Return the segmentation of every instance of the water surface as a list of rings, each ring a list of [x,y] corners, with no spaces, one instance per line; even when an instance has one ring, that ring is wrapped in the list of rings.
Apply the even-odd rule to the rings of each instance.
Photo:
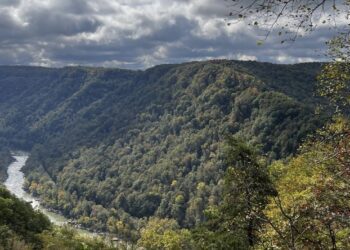
[[[23,189],[24,183],[25,181],[24,174],[21,170],[25,164],[29,156],[27,153],[21,152],[17,152],[12,155],[15,161],[9,165],[7,171],[8,177],[4,184],[9,191],[17,197],[31,203],[32,207],[39,210],[47,216],[53,224],[61,226],[68,222],[67,218],[66,218],[61,215],[49,211],[42,206],[40,204],[39,200],[28,193]]]

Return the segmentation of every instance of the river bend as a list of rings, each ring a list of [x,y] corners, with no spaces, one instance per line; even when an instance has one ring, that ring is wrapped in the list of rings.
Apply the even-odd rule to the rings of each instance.
[[[12,155],[15,161],[10,164],[7,171],[8,177],[4,183],[5,187],[13,194],[17,197],[31,203],[32,207],[39,210],[48,217],[53,224],[61,226],[67,223],[68,221],[66,218],[56,213],[51,212],[44,208],[40,203],[38,199],[32,196],[23,189],[24,183],[25,182],[24,173],[21,171],[27,160],[29,156],[27,153],[21,152],[17,152]]]

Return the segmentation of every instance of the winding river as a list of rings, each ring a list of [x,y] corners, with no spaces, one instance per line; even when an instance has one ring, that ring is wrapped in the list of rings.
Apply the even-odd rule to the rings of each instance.
[[[40,204],[39,200],[32,196],[23,189],[23,186],[25,181],[24,174],[21,170],[25,164],[29,156],[27,153],[21,152],[16,152],[12,155],[15,161],[9,165],[7,170],[8,176],[7,180],[4,183],[7,189],[17,197],[31,203],[32,207],[39,210],[47,216],[53,224],[61,226],[67,223],[68,219],[56,213],[51,212],[46,209],[42,206]]]
[[[24,173],[21,171],[23,166],[25,165],[28,158],[30,154],[23,152],[13,152],[12,157],[16,160],[11,163],[8,167],[7,171],[8,177],[4,183],[5,187],[12,193],[17,197],[31,203],[32,207],[39,210],[49,218],[52,223],[58,226],[64,225],[68,223],[68,219],[61,215],[53,212],[49,211],[41,205],[39,200],[28,193],[23,189],[24,184],[25,180]],[[84,236],[93,238],[99,235],[95,233],[91,232],[84,229],[77,228],[76,230],[79,234]],[[107,237],[105,238],[106,242],[111,243],[109,242]],[[126,246],[128,247],[130,243],[126,242]]]

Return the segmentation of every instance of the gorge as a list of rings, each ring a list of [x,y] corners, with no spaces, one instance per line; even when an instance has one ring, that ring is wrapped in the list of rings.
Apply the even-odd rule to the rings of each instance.
[[[316,78],[321,66],[320,62],[290,65],[222,60],[171,65],[161,65],[142,71],[101,68],[75,67],[55,68],[0,66],[0,135],[1,151],[3,155],[9,154],[9,150],[16,148],[31,152],[23,169],[26,179],[25,187],[47,207],[60,211],[65,216],[92,230],[116,233],[128,239],[137,239],[139,228],[147,217],[173,218],[183,227],[191,228],[204,220],[203,212],[208,205],[219,204],[222,185],[222,178],[227,166],[223,158],[226,136],[231,135],[242,137],[260,148],[270,162],[293,155],[306,135],[322,126],[324,114],[315,115],[316,106],[325,101],[314,95]]]

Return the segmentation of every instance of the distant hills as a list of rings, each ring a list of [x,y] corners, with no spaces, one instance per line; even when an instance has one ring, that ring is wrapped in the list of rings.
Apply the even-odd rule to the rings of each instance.
[[[284,158],[294,153],[306,135],[322,125],[322,116],[316,116],[314,110],[321,100],[314,96],[315,78],[321,67],[321,63],[310,63],[291,65],[278,65],[267,63],[218,60],[214,61],[186,63],[177,65],[161,65],[142,71],[78,67],[69,67],[58,69],[34,67],[0,67],[0,141],[3,148],[23,149],[32,152],[25,169],[28,181],[26,186],[29,191],[41,197],[46,205],[61,211],[85,226],[98,230],[132,234],[144,217],[154,216],[175,218],[181,226],[190,227],[203,220],[203,211],[207,205],[219,203],[221,188],[221,178],[226,168],[222,155],[227,135],[237,135],[260,147],[270,160]]]

